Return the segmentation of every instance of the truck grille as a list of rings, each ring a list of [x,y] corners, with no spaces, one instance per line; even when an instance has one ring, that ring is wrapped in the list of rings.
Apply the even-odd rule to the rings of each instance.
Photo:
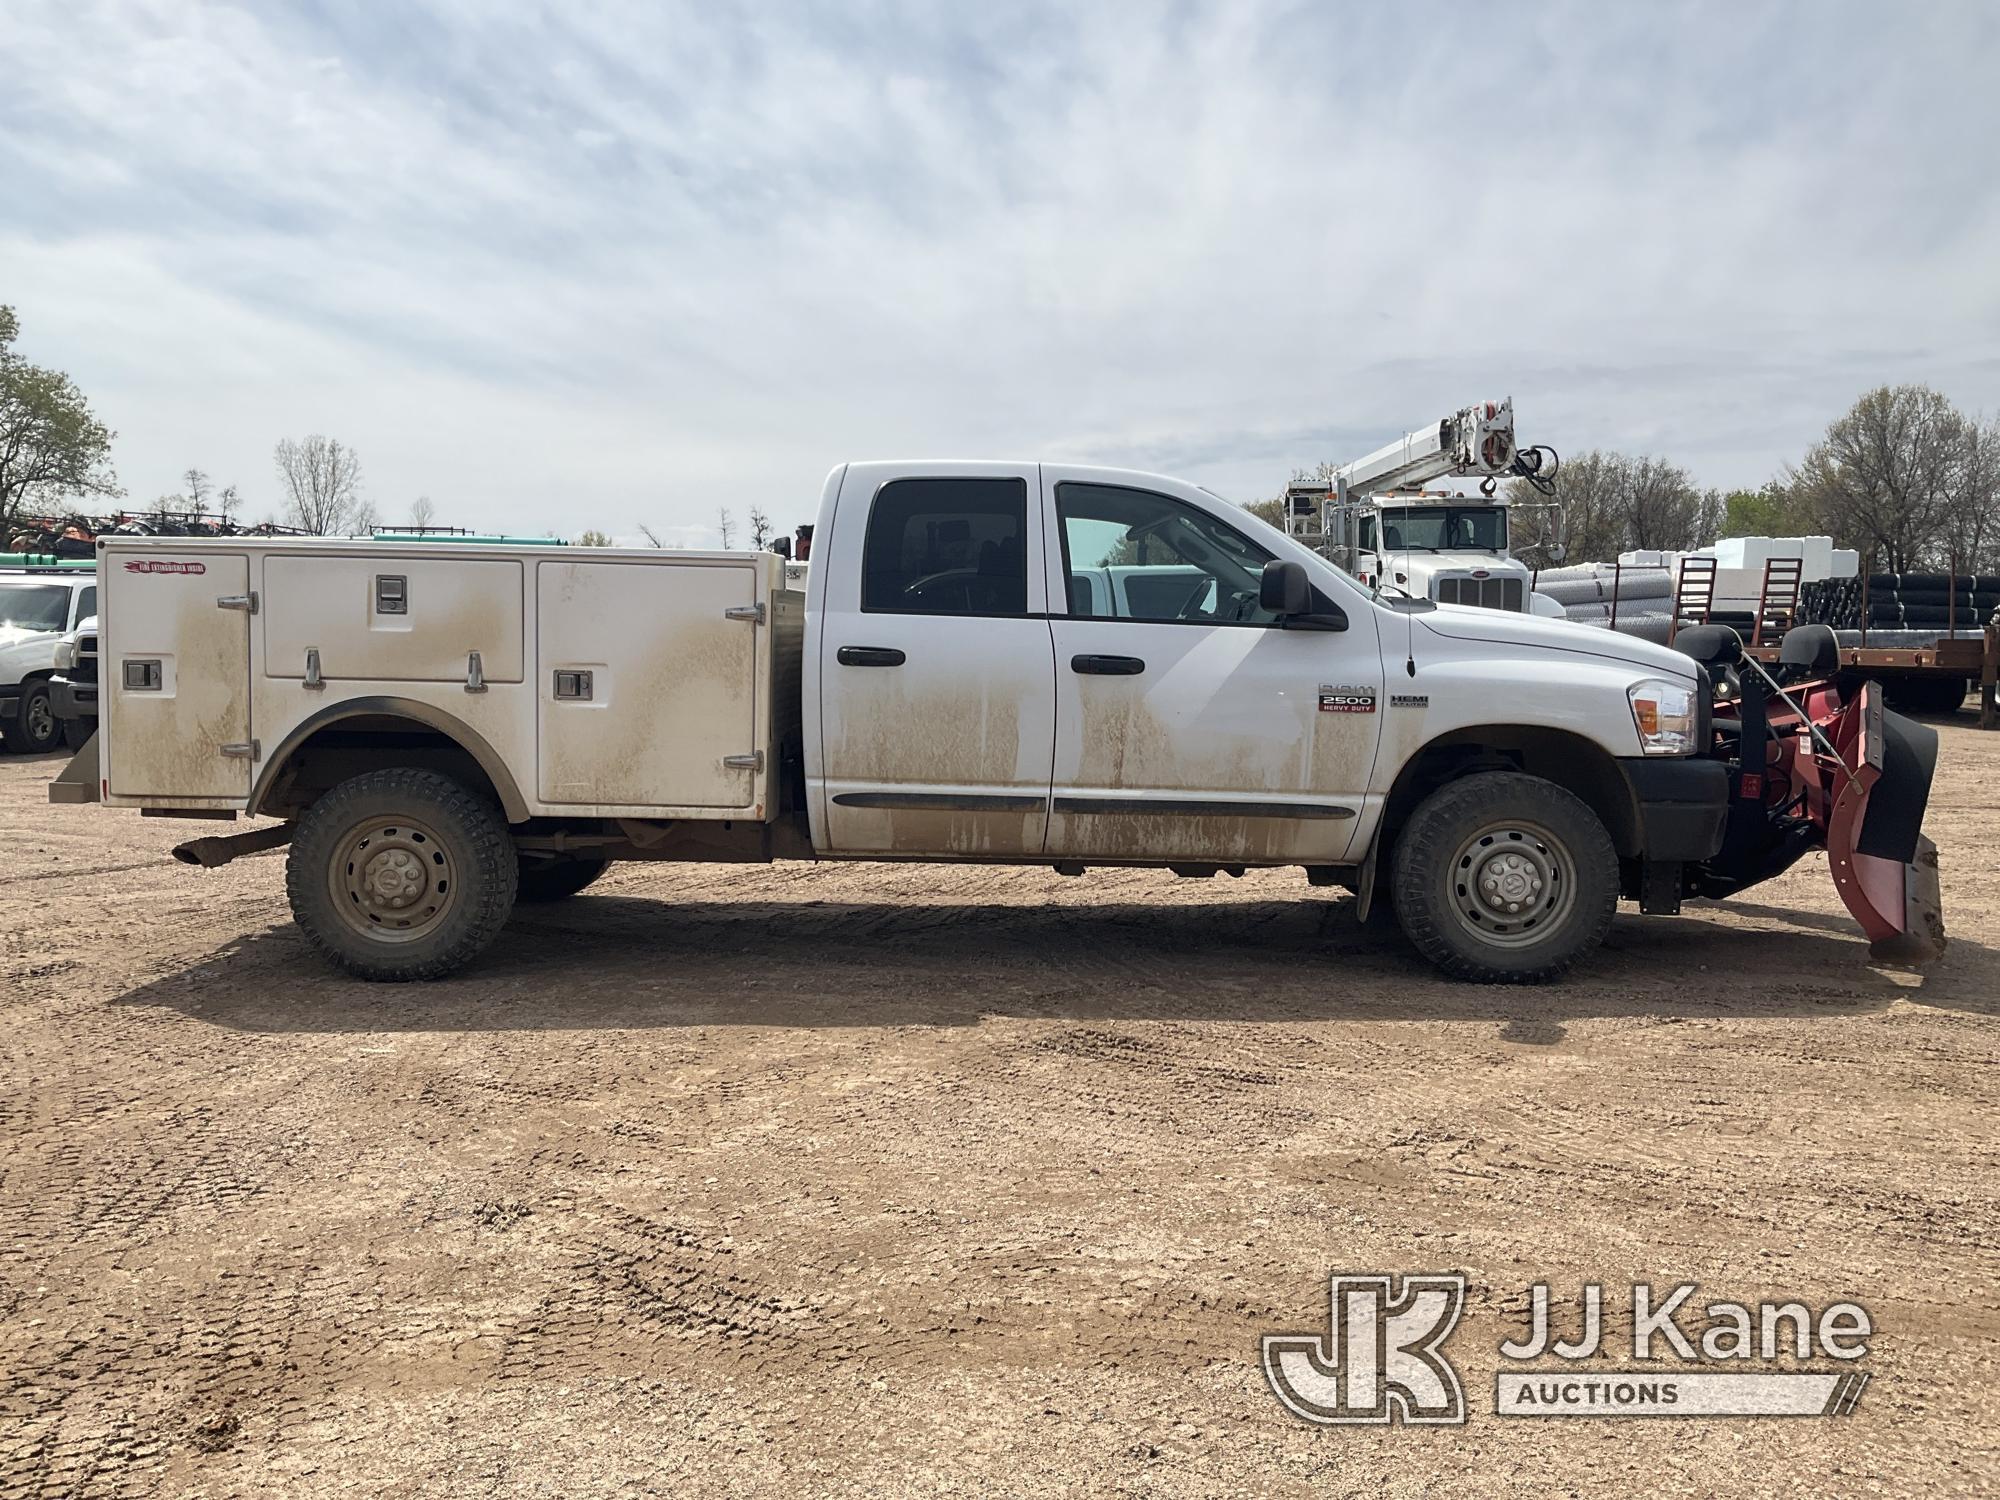
[[[78,640],[78,654],[76,666],[67,674],[73,681],[96,683],[98,674],[98,638],[94,633],[80,636]]]
[[[1447,576],[1435,581],[1437,602],[1492,608],[1518,612],[1523,608],[1523,582],[1517,577],[1490,577],[1485,579]]]

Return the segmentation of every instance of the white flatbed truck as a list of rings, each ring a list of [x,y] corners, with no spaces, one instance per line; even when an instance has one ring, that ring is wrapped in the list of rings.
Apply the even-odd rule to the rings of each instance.
[[[1491,609],[1446,607],[1369,588],[1301,543],[1197,486],[1152,474],[1028,462],[891,462],[839,466],[824,485],[806,590],[789,590],[778,555],[294,539],[99,539],[101,727],[50,795],[190,819],[275,818],[281,823],[184,843],[176,856],[202,866],[289,842],[288,896],[298,924],[328,960],[373,980],[438,978],[478,956],[519,901],[573,895],[614,860],[831,859],[1160,866],[1192,878],[1260,866],[1302,866],[1313,883],[1356,889],[1364,913],[1383,891],[1418,949],[1452,975],[1485,981],[1552,978],[1599,941],[1622,894],[1663,912],[1713,874],[1731,798],[1730,770],[1708,744],[1708,675],[1688,654]]]

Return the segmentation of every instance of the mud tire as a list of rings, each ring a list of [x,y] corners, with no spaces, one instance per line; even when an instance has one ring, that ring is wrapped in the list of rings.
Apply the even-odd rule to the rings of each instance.
[[[479,956],[504,925],[516,899],[518,862],[504,819],[493,803],[440,773],[394,767],[357,776],[335,786],[300,815],[287,862],[287,891],[296,923],[315,949],[336,967],[365,980],[391,982],[441,979]],[[393,856],[399,892],[415,891],[402,909],[370,906],[369,861]]]
[[[1392,902],[1402,929],[1419,952],[1450,977],[1484,983],[1535,983],[1557,978],[1602,941],[1615,911],[1619,889],[1618,859],[1604,826],[1587,804],[1554,783],[1516,772],[1486,772],[1452,781],[1427,796],[1404,825],[1393,851]],[[1518,889],[1518,911],[1499,905]],[[1498,889],[1481,896],[1489,877]]]

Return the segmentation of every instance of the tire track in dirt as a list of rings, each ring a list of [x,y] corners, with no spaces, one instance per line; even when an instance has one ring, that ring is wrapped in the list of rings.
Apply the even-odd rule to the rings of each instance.
[[[383,991],[324,973],[285,924],[278,857],[196,872],[165,861],[184,830],[43,804],[33,775],[0,761],[0,867],[36,877],[0,891],[0,1497],[181,1493],[596,1492],[644,1473],[716,1493],[817,1489],[1326,1493],[1354,1478],[1408,1493],[1617,1488],[1640,1462],[1660,1491],[1881,1486],[1945,1492],[1989,1477],[1999,1313],[1934,1289],[2000,1282],[1994,1058],[2000,877],[1968,795],[2000,776],[2000,740],[1951,729],[1937,799],[1951,921],[1966,940],[1922,982],[1867,967],[1821,869],[1801,869],[1749,902],[1658,923],[1621,917],[1606,951],[1566,985],[1532,993],[1443,985],[1292,872],[1201,882],[1121,869],[1070,881],[1040,870],[904,866],[630,867],[567,907],[522,913],[487,962],[450,984]],[[1485,1426],[1450,1445],[1355,1432],[1334,1451],[1275,1407],[1254,1368],[1255,1338],[1323,1316],[1326,1273],[1337,1266],[1465,1268],[1475,1284],[1463,1345],[1476,1384],[1501,1333],[1519,1330],[1526,1282],[1687,1276],[1728,1295],[1860,1296],[1885,1328],[1867,1406],[1839,1429],[1620,1433]]]

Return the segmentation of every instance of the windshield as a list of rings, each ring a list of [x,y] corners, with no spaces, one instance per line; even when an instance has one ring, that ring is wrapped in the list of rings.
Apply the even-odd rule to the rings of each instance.
[[[59,632],[66,628],[70,589],[57,585],[26,584],[0,584],[0,627],[14,627],[34,631]]]
[[[1504,551],[1507,544],[1506,509],[1497,506],[1457,507],[1438,506],[1385,510],[1382,514],[1382,546],[1385,551],[1422,550],[1469,550]]]

